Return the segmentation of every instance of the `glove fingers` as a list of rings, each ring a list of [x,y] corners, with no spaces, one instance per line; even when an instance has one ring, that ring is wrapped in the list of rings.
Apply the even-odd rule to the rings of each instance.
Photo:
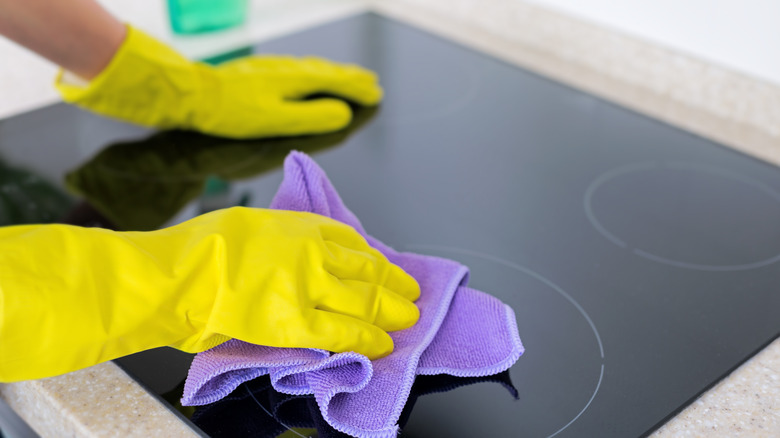
[[[381,101],[383,93],[378,83],[377,75],[373,72],[356,65],[335,63],[321,58],[311,57],[299,59],[300,68],[307,72],[305,79],[295,84],[288,97],[297,98],[316,93],[326,93],[338,96],[362,105],[376,105]]]
[[[324,242],[328,249],[330,257],[326,257],[324,261],[324,268],[330,273],[341,280],[358,281],[380,285],[410,301],[416,301],[420,293],[418,282],[399,267],[393,264],[382,254],[377,250],[369,246],[361,250],[357,250],[339,245],[333,242]]]
[[[417,281],[400,267],[390,262],[383,284],[386,288],[413,302],[419,298],[421,293],[419,285]]]
[[[324,240],[332,242],[345,247],[357,250],[365,250],[371,247],[363,236],[352,227],[344,223],[327,217],[328,220],[319,225],[319,230]]]
[[[310,101],[285,101],[279,104],[274,110],[274,118],[276,122],[274,126],[265,128],[274,135],[292,135],[326,133],[340,130],[348,125],[352,118],[351,110],[347,104],[336,99],[317,99]],[[258,121],[261,126],[263,121]]]
[[[306,339],[302,339],[297,344],[303,347],[319,348],[335,352],[342,352],[353,351],[365,355],[371,359],[377,359],[385,356],[393,351],[393,341],[385,331],[376,326],[364,321],[349,316],[318,309],[309,309],[303,313],[310,328],[306,334]]]
[[[323,296],[317,304],[317,309],[329,311],[354,317],[371,323],[386,331],[402,330],[410,327],[416,323],[419,318],[419,309],[411,301],[380,285],[373,283],[350,280],[341,280],[343,286],[336,294],[335,290]]]
[[[384,271],[389,263],[384,256],[371,248],[366,248],[362,250],[357,250],[345,247],[334,242],[326,241],[325,245],[328,250],[328,253],[324,260],[324,268],[330,273],[336,277],[343,280],[356,280],[383,284],[383,277]]]

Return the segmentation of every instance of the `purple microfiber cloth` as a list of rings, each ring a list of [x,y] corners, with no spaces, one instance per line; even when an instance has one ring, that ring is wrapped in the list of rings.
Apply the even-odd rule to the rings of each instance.
[[[416,303],[420,310],[420,320],[410,329],[390,333],[394,342],[394,353],[372,362],[365,356],[352,352],[333,354],[323,350],[267,347],[231,340],[196,356],[189,371],[182,400],[182,405],[202,405],[212,403],[226,396],[243,382],[268,374],[275,390],[292,395],[313,394],[324,418],[334,429],[358,437],[394,437],[398,432],[397,422],[410,392],[415,375],[447,374],[460,377],[488,376],[509,369],[524,351],[518,334],[514,312],[497,298],[466,287],[468,269],[456,262],[441,258],[395,251],[367,234],[356,217],[345,206],[323,171],[311,158],[301,152],[291,152],[284,162],[284,179],[270,208],[311,212],[330,217],[352,226],[373,246],[417,280],[421,289],[421,296]]]
[[[315,398],[310,395],[287,395],[274,390],[269,379],[265,376],[242,384],[228,396],[217,402],[197,408],[190,419],[211,438],[225,437],[248,436],[256,438],[273,438],[290,428],[315,428],[319,438],[343,438],[347,435],[332,428],[324,419],[321,414]],[[511,381],[508,370],[498,374],[484,377],[455,377],[442,374],[431,376],[417,376],[398,423],[402,428],[408,419],[417,399],[428,394],[448,392],[468,385],[497,383],[504,387],[514,399],[518,399],[518,393]]]

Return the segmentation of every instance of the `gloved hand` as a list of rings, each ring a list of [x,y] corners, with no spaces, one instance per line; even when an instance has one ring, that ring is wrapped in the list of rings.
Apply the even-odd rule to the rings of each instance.
[[[327,98],[305,101],[299,100],[314,93],[327,93],[364,105],[375,105],[381,100],[382,94],[375,73],[354,65],[339,64],[313,57],[299,58],[275,56],[254,56],[231,61],[216,67],[188,60],[171,48],[129,25],[126,39],[108,66],[84,87],[63,81],[63,72],[57,77],[56,85],[64,100],[104,115],[143,125],[166,129],[173,128],[195,130],[214,135],[233,138],[253,138],[333,132],[347,126],[351,117],[350,107],[340,99]]]
[[[143,350],[168,345],[191,353],[206,350],[232,338],[267,346],[320,348],[336,352],[355,351],[376,359],[391,352],[394,344],[386,331],[405,329],[416,323],[420,312],[412,302],[420,296],[416,281],[370,246],[353,228],[331,219],[310,213],[235,207],[206,214],[170,228],[149,232],[122,232],[62,225],[26,225],[0,228],[0,381],[16,381],[56,375]]]

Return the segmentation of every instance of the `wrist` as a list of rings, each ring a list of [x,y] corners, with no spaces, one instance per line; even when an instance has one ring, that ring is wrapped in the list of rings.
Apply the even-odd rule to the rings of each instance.
[[[117,20],[113,16],[99,23],[101,27],[99,32],[100,38],[94,38],[94,42],[85,50],[83,56],[77,57],[83,62],[74,62],[69,65],[62,65],[62,67],[87,80],[91,80],[97,76],[107,67],[118,52],[128,35],[128,26]]]
[[[131,26],[127,26],[126,37],[108,64],[85,85],[75,85],[63,80],[66,75],[61,70],[56,78],[55,85],[65,101],[107,116],[146,126],[164,129],[188,127],[194,109],[200,103],[202,80],[193,62],[187,59],[167,45]]]
[[[159,307],[164,313],[161,318],[171,332],[177,334],[166,345],[191,353],[203,351],[227,341],[229,337],[210,330],[209,326],[219,294],[225,286],[226,244],[224,237],[218,231],[219,227],[209,222],[208,218],[202,218],[161,230],[146,232],[123,233],[138,246],[141,252],[149,255],[160,269],[152,286],[157,286],[156,292],[159,297]],[[158,325],[157,321],[150,321],[151,326]]]

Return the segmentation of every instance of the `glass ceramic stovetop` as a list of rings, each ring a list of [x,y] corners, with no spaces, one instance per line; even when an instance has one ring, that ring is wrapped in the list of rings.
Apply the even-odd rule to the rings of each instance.
[[[309,152],[328,174],[344,200],[371,234],[396,248],[455,259],[471,268],[471,286],[495,295],[514,308],[526,353],[507,373],[482,379],[418,378],[401,420],[403,436],[625,437],[647,435],[778,335],[780,299],[780,169],[768,164],[397,22],[368,13],[256,46],[256,53],[314,54],[340,61],[358,63],[378,71],[387,96],[379,109],[360,109],[352,126],[336,134],[293,139],[237,142],[178,132],[154,133],[57,105],[0,122],[0,156],[3,162],[0,195],[3,224],[58,221],[128,230],[148,230],[176,223],[206,211],[232,205],[267,207],[281,180],[280,162],[291,148]],[[206,407],[179,409],[206,433],[215,436],[333,436],[309,398],[290,399],[272,391],[264,378],[240,386],[229,398]],[[191,357],[166,348],[119,359],[121,365],[174,408]]]

